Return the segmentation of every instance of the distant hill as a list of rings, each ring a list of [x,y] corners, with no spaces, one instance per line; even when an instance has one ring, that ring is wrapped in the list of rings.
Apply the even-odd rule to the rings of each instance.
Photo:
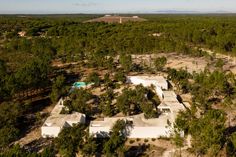
[[[158,10],[160,11],[155,11],[156,14],[220,14],[231,13],[226,11],[221,10],[215,11],[203,11],[187,10]]]
[[[113,23],[118,23],[133,22],[139,22],[146,21],[146,19],[138,17],[139,16],[134,16],[130,17],[126,16],[119,16],[105,15],[105,16],[93,19],[86,21],[84,22],[98,22]]]

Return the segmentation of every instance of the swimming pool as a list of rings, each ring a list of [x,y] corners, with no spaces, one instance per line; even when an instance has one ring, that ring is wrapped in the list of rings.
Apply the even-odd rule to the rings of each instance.
[[[84,82],[75,82],[73,85],[73,87],[80,88],[81,87],[85,87],[87,84]]]

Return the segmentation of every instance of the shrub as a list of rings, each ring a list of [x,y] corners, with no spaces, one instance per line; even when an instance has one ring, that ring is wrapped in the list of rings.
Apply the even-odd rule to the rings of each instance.
[[[130,140],[129,143],[132,144],[136,141],[133,140]]]

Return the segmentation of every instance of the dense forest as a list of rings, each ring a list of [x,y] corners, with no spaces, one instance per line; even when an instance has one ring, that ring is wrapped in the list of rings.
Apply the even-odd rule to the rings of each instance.
[[[55,102],[68,91],[65,87],[69,80],[64,71],[51,65],[56,60],[64,63],[81,62],[80,66],[84,67],[109,70],[106,76],[101,78],[98,73],[92,73],[87,77],[87,82],[94,82],[97,87],[104,83],[107,92],[98,98],[100,106],[99,111],[107,116],[111,116],[120,111],[127,115],[136,112],[144,112],[146,117],[155,117],[152,107],[158,100],[154,97],[143,97],[147,94],[152,95],[149,90],[138,86],[135,90],[124,89],[124,93],[117,98],[117,109],[110,104],[115,96],[112,90],[116,88],[118,82],[125,82],[125,75],[131,72],[149,71],[151,70],[132,63],[131,54],[153,54],[174,52],[197,57],[202,57],[208,54],[199,48],[206,48],[222,54],[236,55],[236,19],[234,15],[142,15],[147,21],[134,23],[130,22],[122,24],[88,23],[84,21],[99,15],[67,15],[63,16],[0,16],[0,136],[0,151],[5,152],[1,156],[30,156],[53,156],[58,152],[66,156],[74,156],[76,151],[81,151],[86,157],[100,151],[109,156],[113,155],[118,156],[120,152],[124,152],[123,148],[126,138],[122,136],[118,139],[119,129],[125,125],[120,120],[111,132],[111,138],[104,141],[96,141],[87,135],[85,126],[76,126],[75,128],[65,129],[49,148],[38,154],[26,151],[17,145],[13,146],[13,142],[20,138],[25,125],[29,125],[26,115],[33,112],[34,98],[39,95],[51,97],[51,102]],[[235,126],[229,128],[225,125],[226,121],[225,111],[214,109],[213,105],[219,103],[223,106],[235,105],[236,82],[234,74],[224,72],[220,67],[214,71],[206,70],[200,73],[191,74],[184,70],[167,69],[163,68],[169,58],[160,57],[155,62],[155,70],[150,72],[154,73],[162,71],[168,74],[168,78],[176,84],[180,92],[192,94],[192,108],[180,114],[176,122],[176,127],[193,136],[193,147],[192,152],[199,156],[204,154],[215,156],[224,148],[229,156],[236,156],[236,137]],[[92,115],[92,111],[84,105],[93,95],[87,91],[78,91],[70,95],[73,101],[66,104],[71,111],[77,111]],[[117,66],[114,59],[118,54],[121,67]],[[131,110],[129,105],[134,105],[136,109]],[[114,78],[110,77],[109,72],[114,74]],[[33,122],[37,124],[37,116]],[[69,141],[63,141],[66,137]]]
[[[236,21],[234,16],[181,16],[146,16],[150,21],[138,23],[115,24],[97,23],[83,23],[80,17],[26,17],[0,17],[0,29],[1,45],[0,50],[1,62],[1,77],[8,77],[6,78],[1,78],[1,82],[4,82],[0,90],[1,95],[5,96],[12,95],[24,89],[34,88],[37,81],[37,88],[45,85],[45,78],[50,70],[48,64],[53,59],[59,58],[66,62],[76,61],[88,59],[96,66],[96,64],[104,64],[104,57],[108,55],[115,55],[123,53],[136,54],[142,54],[164,52],[178,52],[202,57],[205,53],[195,47],[206,47],[222,53],[227,53],[233,55],[236,53],[235,39],[236,35],[235,29]],[[37,75],[33,74],[36,68],[40,68]],[[154,33],[159,33],[160,37],[153,36]],[[24,33],[22,38],[19,32]]]

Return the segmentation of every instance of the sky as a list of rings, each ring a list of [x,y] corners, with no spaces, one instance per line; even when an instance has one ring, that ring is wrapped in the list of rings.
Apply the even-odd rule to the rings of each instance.
[[[156,13],[166,11],[180,11],[189,12],[193,11],[200,12],[221,12],[236,13],[236,0],[0,0],[0,14],[51,14],[62,13],[60,14],[67,13]]]

